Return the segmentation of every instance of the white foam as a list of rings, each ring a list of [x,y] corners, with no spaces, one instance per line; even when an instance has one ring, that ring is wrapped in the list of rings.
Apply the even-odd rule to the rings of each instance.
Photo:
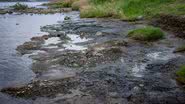
[[[175,54],[168,52],[155,52],[147,54],[147,57],[151,59],[152,58],[154,60],[167,60],[177,57]]]
[[[79,35],[73,34],[67,34],[67,36],[71,39],[71,43],[75,43],[74,44],[76,43],[85,42],[89,40],[91,39],[89,39],[80,37]]]
[[[132,67],[132,72],[134,76],[138,77],[142,77],[143,76],[142,72],[144,71],[147,64],[143,63],[141,64],[135,64],[133,68]]]
[[[45,44],[44,45],[46,46],[52,44],[57,44],[61,42],[61,39],[58,37],[54,37],[50,38],[46,40],[45,39]]]
[[[88,48],[84,46],[81,46],[73,44],[64,44],[63,47],[64,45],[65,49],[70,50],[86,50]]]

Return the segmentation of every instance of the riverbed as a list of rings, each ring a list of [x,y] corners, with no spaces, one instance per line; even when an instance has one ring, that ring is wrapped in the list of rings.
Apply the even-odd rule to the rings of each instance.
[[[175,37],[172,33],[162,30],[165,34],[165,38],[154,42],[142,42],[133,40],[128,38],[127,35],[130,30],[147,26],[144,22],[139,23],[122,21],[115,19],[83,19],[79,18],[79,12],[71,12],[67,13],[63,13],[43,15],[29,14],[12,14],[0,15],[0,21],[2,25],[0,25],[0,43],[1,41],[0,52],[1,55],[0,60],[1,69],[0,67],[0,87],[2,92],[0,96],[0,101],[4,104],[88,104],[117,104],[134,104],[138,103],[145,104],[181,104],[185,103],[185,94],[183,88],[175,81],[174,74],[179,67],[185,63],[185,59],[184,54],[173,53],[176,47],[185,44],[185,40]],[[67,15],[70,20],[63,20]]]

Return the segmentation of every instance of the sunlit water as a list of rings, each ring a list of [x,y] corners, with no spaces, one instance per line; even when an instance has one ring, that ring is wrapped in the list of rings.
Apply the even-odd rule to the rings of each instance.
[[[32,60],[30,59],[26,56],[22,56],[18,55],[16,50],[15,50],[18,45],[20,45],[26,41],[28,41],[31,37],[45,34],[47,34],[40,31],[40,26],[50,25],[53,24],[57,23],[57,21],[63,21],[65,14],[61,14],[43,15],[25,15],[27,14],[18,15],[14,14],[10,15],[6,14],[8,15],[0,15],[0,89],[4,87],[19,85],[26,83],[27,83],[35,77],[34,73],[30,70],[31,66]],[[22,100],[11,98],[1,93],[0,94],[0,104],[26,104],[27,101],[25,102]],[[8,1],[7,4],[5,3],[0,2],[0,8],[5,5],[9,5]],[[35,2],[29,3],[27,2],[28,4],[32,5],[41,4],[39,3],[33,3]]]

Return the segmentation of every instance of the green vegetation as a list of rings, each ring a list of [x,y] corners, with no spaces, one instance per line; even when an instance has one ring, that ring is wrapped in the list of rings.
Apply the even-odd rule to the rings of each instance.
[[[29,8],[27,5],[19,3],[14,4],[16,5],[10,6],[15,10],[24,10]]]
[[[81,9],[80,14],[81,17],[91,18],[94,17],[100,17],[98,18],[103,17],[114,17],[112,16],[117,17],[117,15],[115,9],[112,9],[115,7],[115,3],[105,2],[107,3],[103,3],[103,5],[99,4],[91,6],[89,6],[85,8]]]
[[[141,28],[133,30],[128,33],[128,36],[132,38],[132,39],[144,41],[154,41],[160,39],[164,37],[164,34],[161,30],[161,29],[154,27],[143,27],[145,28]]]
[[[50,7],[53,8],[72,7],[74,11],[75,10],[80,10],[80,16],[83,17],[87,18],[98,17],[98,18],[105,17],[110,17],[122,19],[129,19],[129,20],[145,18],[151,18],[160,14],[166,14],[181,15],[185,15],[185,4],[184,0],[60,0],[57,2],[45,4],[45,5]]]
[[[167,14],[172,14],[181,15],[185,14],[185,4],[183,0],[90,0],[90,6],[81,10],[81,17],[111,17],[125,19],[136,19],[140,17],[150,18],[157,15],[162,13]]]
[[[185,84],[185,64],[184,66],[180,66],[182,67],[176,72],[177,77],[177,81],[179,81],[181,83]]]
[[[174,52],[185,52],[185,45],[183,45],[181,46],[177,48],[176,48]]]

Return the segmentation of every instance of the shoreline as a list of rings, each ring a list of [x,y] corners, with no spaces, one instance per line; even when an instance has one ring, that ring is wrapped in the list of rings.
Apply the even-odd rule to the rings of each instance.
[[[27,42],[17,47],[17,51],[23,55],[26,54],[30,54],[29,57],[33,60],[32,71],[36,73],[36,78],[29,83],[21,87],[13,87],[3,88],[1,92],[11,95],[11,96],[26,99],[32,99],[33,102],[39,100],[43,97],[48,99],[42,101],[43,104],[52,103],[80,103],[84,104],[88,101],[90,103],[105,103],[109,102],[114,103],[128,103],[132,104],[139,103],[144,103],[148,104],[152,102],[160,104],[169,103],[176,104],[185,103],[184,97],[185,97],[183,86],[180,86],[176,81],[174,73],[179,67],[185,63],[185,58],[184,53],[174,53],[174,50],[179,46],[183,45],[185,41],[169,31],[161,30],[166,34],[164,39],[162,39],[152,42],[139,41],[132,39],[127,36],[129,31],[131,30],[148,26],[151,23],[140,23],[140,21],[134,22],[128,22],[120,20],[108,19],[88,19],[82,18],[78,19],[74,19],[72,15],[69,19],[57,24],[43,26],[41,30],[50,34],[48,35],[33,37]],[[166,26],[166,22],[159,23],[163,20],[152,21],[152,25],[164,27]],[[170,29],[177,25],[171,24]],[[168,18],[163,17],[168,21]],[[181,21],[181,18],[176,21]]]
[[[174,79],[172,78],[174,70],[185,62],[183,55],[173,53],[173,49],[183,42],[177,43],[178,38],[172,38],[173,34],[170,34],[164,39],[154,42],[144,43],[126,38],[127,31],[134,28],[142,27],[142,24],[132,24],[118,20],[102,20],[80,19],[78,20],[65,20],[64,22],[57,25],[52,25],[43,27],[45,31],[50,32],[49,36],[33,37],[30,42],[30,45],[23,44],[20,52],[31,51],[30,53],[39,52],[30,56],[34,61],[32,69],[37,75],[36,80],[22,87],[14,88],[6,88],[1,90],[1,91],[16,97],[31,99],[36,99],[39,97],[45,97],[54,102],[56,96],[64,103],[71,103],[75,101],[75,99],[82,99],[77,102],[85,103],[87,99],[91,99],[92,103],[98,99],[99,101],[112,102],[137,103],[135,102],[146,103],[149,101],[160,103],[164,102],[158,102],[157,97],[161,91],[164,93],[160,98],[164,101],[169,102],[173,97],[173,103],[182,103],[183,101],[176,100],[184,96],[180,86],[176,84]],[[81,50],[77,50],[65,47],[70,43],[69,47],[87,46],[87,48]],[[122,88],[128,88],[124,86],[130,86],[131,90],[122,90]],[[167,98],[168,92],[171,92],[170,99]],[[146,99],[145,93],[150,95]],[[165,69],[160,70],[163,67],[168,67]],[[31,45],[35,45],[39,47],[31,46]],[[155,62],[159,60],[159,64]],[[125,93],[129,93],[128,95],[124,95]],[[153,95],[149,94],[153,92]],[[102,100],[98,98],[104,98]],[[168,43],[170,40],[171,44]],[[142,50],[147,52],[142,52]],[[137,90],[135,90],[137,86]]]

